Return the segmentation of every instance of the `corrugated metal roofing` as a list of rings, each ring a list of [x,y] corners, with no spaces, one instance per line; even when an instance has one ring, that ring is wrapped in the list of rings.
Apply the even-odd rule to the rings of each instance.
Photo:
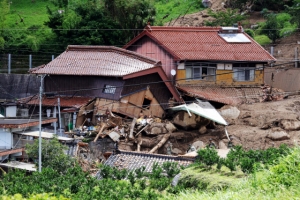
[[[238,43],[226,42],[219,34],[221,27],[168,27],[148,26],[143,32],[127,44],[124,48],[127,48],[132,45],[143,36],[147,35],[172,54],[179,60],[213,60],[236,61],[275,61],[276,59],[272,56],[262,47],[249,36],[244,33],[239,33],[244,35],[251,41],[249,42]]]
[[[87,97],[78,97],[74,96],[76,97],[60,97],[60,107],[66,107],[79,108],[87,104],[92,100],[95,98]],[[42,101],[42,105],[45,106],[57,106],[57,99],[58,97],[51,97],[52,98],[43,97]],[[26,100],[22,100],[22,102],[26,102],[26,104],[29,105],[39,105],[39,99],[36,97],[32,97],[34,98],[26,98],[29,100],[27,103]]]
[[[264,95],[265,95],[261,87],[223,87],[211,86],[191,85],[181,85],[183,86],[178,86],[178,89],[184,93],[189,96],[196,97],[207,100],[213,101],[230,105],[236,105],[244,103],[253,102],[258,102],[262,101]]]
[[[82,75],[105,76],[115,76],[119,77],[154,67],[160,65],[160,62],[143,56],[136,53],[119,48],[115,47],[103,46],[91,46],[69,45],[66,51],[46,65],[41,66],[30,71],[35,74],[47,74],[70,75]]]

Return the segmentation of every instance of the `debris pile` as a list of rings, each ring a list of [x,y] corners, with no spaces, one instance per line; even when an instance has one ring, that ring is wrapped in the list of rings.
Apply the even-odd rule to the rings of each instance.
[[[109,111],[102,115],[97,117],[97,123],[94,127],[81,126],[73,132],[73,136],[82,141],[77,146],[77,150],[76,154],[78,159],[84,170],[89,170],[95,166],[95,163],[105,162],[110,155],[118,150],[140,152],[154,154],[166,154],[172,156],[178,156],[195,151],[208,145],[214,140],[217,144],[220,138],[227,138],[223,127],[228,124],[213,107],[207,102],[199,102],[186,105],[176,106],[169,110],[164,119],[145,115],[141,112],[137,118],[121,117]],[[222,125],[216,125],[215,122],[217,122]],[[196,140],[201,137],[201,139]]]

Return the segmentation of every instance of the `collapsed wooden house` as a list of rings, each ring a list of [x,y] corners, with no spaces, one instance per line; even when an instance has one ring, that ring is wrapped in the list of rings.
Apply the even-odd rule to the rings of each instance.
[[[58,95],[71,100],[74,96],[95,98],[95,101],[82,106],[79,109],[71,112],[76,112],[76,127],[84,124],[87,118],[95,125],[97,122],[97,117],[101,116],[108,111],[118,113],[121,115],[131,117],[137,117],[141,114],[162,117],[165,109],[169,108],[169,100],[173,99],[178,102],[182,101],[176,89],[168,79],[161,67],[161,62],[146,57],[130,51],[115,47],[101,46],[78,46],[70,45],[63,53],[46,65],[40,66],[31,70],[29,73],[39,75],[47,75],[44,79],[44,93],[49,96]],[[46,107],[50,105],[42,104]]]

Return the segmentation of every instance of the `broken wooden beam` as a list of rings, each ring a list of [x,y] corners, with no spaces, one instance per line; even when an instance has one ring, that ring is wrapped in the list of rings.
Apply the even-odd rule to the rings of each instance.
[[[134,129],[137,119],[138,118],[133,118],[133,120],[131,124],[130,129],[129,139],[134,139],[133,133]]]
[[[154,147],[149,151],[149,153],[153,153],[163,145],[169,138],[171,134],[169,133],[167,134],[165,134],[160,142]]]
[[[103,132],[104,128],[106,128],[106,124],[104,123],[103,122],[99,131],[94,140],[95,143],[98,139],[101,133]]]

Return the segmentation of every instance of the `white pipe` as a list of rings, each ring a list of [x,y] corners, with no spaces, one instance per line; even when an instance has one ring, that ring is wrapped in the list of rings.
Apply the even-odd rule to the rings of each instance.
[[[73,130],[74,130],[76,126],[75,127],[76,123],[77,116],[76,112],[74,112],[73,117]]]
[[[57,99],[58,107],[59,121],[59,131],[61,137],[61,128],[62,130],[61,125],[61,120],[60,107],[60,98]]]
[[[41,76],[41,80],[40,80],[41,82],[39,96],[39,172],[41,172],[42,166],[41,167],[42,163],[42,157],[41,150],[42,152],[41,148],[42,144],[41,133],[42,115],[42,100],[43,84],[43,76]]]

